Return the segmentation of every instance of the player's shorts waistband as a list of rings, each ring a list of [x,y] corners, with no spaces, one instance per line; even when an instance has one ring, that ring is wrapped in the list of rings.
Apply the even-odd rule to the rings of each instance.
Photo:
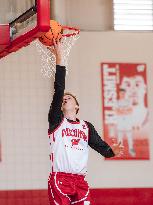
[[[62,176],[68,176],[78,178],[85,178],[85,175],[81,174],[65,173],[66,172],[53,172],[51,173],[50,174],[50,175],[55,176],[55,175]]]

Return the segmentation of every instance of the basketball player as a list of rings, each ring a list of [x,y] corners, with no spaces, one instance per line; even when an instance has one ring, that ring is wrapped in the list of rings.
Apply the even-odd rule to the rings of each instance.
[[[130,100],[133,107],[132,118],[134,119],[133,122],[133,127],[136,129],[141,129],[145,124],[148,120],[148,109],[145,104],[145,98],[147,91],[147,86],[145,83],[144,78],[140,75],[135,75],[131,77],[126,77],[126,76],[122,79],[121,86],[123,88],[126,90],[126,98],[128,98]]]
[[[69,93],[64,94],[65,86],[65,76],[66,70],[65,66],[61,64],[62,58],[60,47],[60,43],[54,41],[54,48],[48,48],[56,55],[56,70],[54,86],[55,91],[49,112],[48,118],[49,122],[49,134],[50,146],[51,150],[50,157],[52,170],[48,180],[48,191],[50,203],[52,205],[68,205],[72,204],[81,205],[90,205],[89,188],[88,184],[85,179],[85,177],[87,170],[87,162],[88,158],[89,146],[98,152],[105,157],[113,157],[122,154],[123,148],[120,144],[115,144],[111,147],[105,142],[100,137],[92,124],[88,122],[77,118],[77,114],[79,110],[79,104],[76,98],[73,94]]]
[[[120,88],[119,91],[119,98],[116,105],[116,109],[117,123],[117,134],[118,142],[122,142],[120,143],[123,144],[123,140],[124,136],[127,138],[129,150],[129,154],[133,157],[135,157],[135,152],[133,142],[133,122],[132,118],[133,108],[131,103],[129,99],[127,98],[126,97],[126,90],[122,88]]]

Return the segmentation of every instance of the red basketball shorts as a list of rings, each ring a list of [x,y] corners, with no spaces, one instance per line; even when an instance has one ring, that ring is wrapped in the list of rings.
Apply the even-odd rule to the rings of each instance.
[[[72,174],[66,173],[57,172],[50,174],[48,181],[48,193],[49,197],[50,205],[70,205],[74,204],[79,205],[90,205],[89,191],[89,187],[87,182],[86,181],[84,176],[82,175]]]

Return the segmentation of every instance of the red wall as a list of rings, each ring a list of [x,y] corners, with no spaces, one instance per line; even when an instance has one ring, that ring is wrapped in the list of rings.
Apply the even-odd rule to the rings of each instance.
[[[119,189],[92,189],[91,192],[91,196],[93,196],[94,203],[92,204],[97,205],[153,205],[153,188],[126,188],[122,189],[118,188]]]
[[[126,188],[122,189],[116,188],[118,189],[91,189],[91,197],[93,201],[92,205],[153,205],[153,188]],[[47,190],[22,190],[18,191],[0,191],[0,205],[48,205],[48,201]]]

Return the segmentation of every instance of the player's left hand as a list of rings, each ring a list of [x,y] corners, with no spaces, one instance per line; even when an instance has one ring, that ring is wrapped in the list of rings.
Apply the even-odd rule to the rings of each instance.
[[[115,156],[119,157],[123,155],[124,148],[125,147],[121,145],[121,142],[120,142],[116,144],[114,143],[111,147],[115,155]]]

